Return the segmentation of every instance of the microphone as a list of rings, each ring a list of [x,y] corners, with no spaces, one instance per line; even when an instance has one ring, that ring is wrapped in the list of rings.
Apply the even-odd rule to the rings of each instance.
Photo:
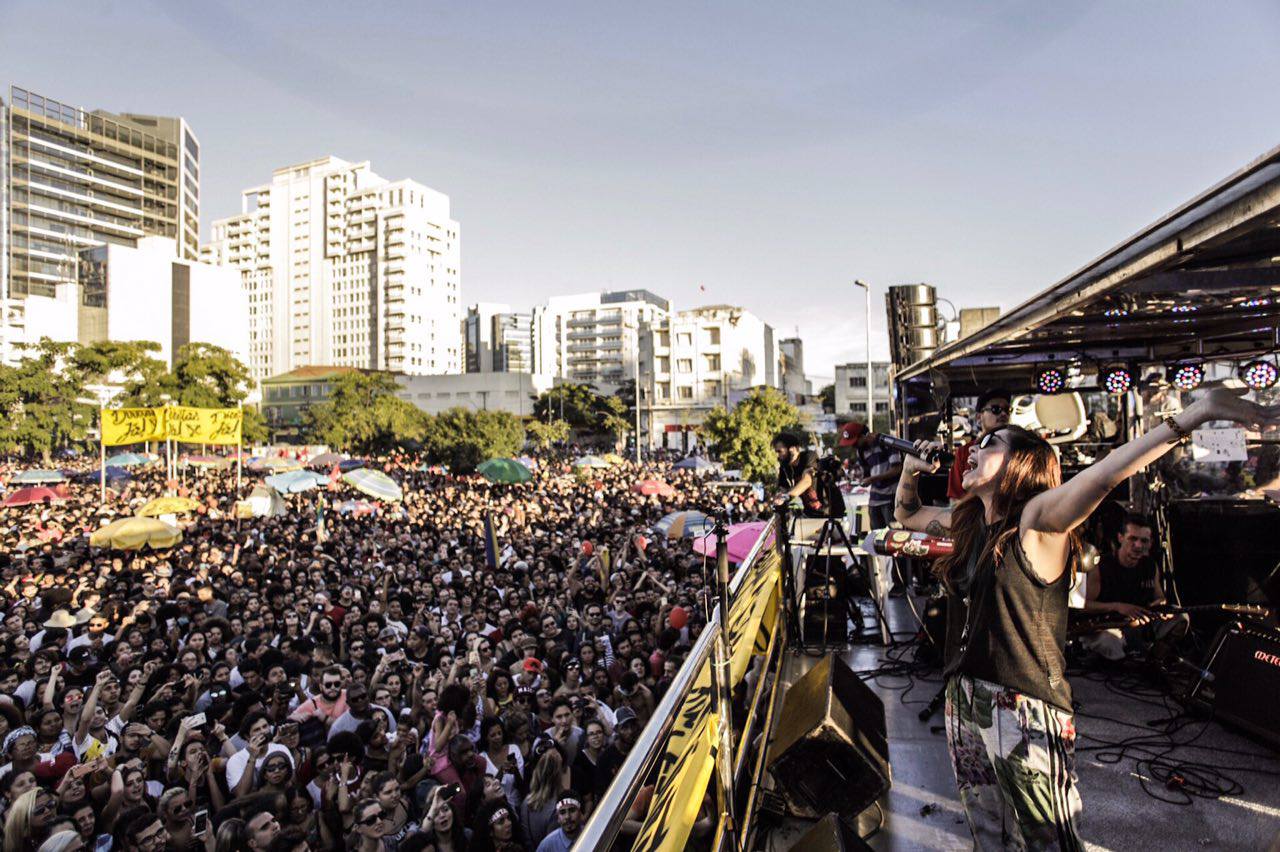
[[[875,439],[881,446],[928,461],[938,461],[944,463],[950,463],[954,461],[954,454],[943,450],[937,450],[930,452],[921,452],[913,442],[893,436],[881,434],[876,434]]]

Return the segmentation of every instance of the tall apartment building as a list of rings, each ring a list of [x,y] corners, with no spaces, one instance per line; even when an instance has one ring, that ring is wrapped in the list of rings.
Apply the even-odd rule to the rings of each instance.
[[[102,245],[135,246],[143,236],[162,236],[174,241],[177,257],[195,261],[199,254],[199,142],[183,118],[87,111],[11,86],[7,103],[0,99],[0,295],[0,362],[16,358],[14,346],[46,336],[75,340],[75,329],[41,327],[38,318],[61,314],[57,307],[41,300],[75,300],[80,251]]]
[[[780,387],[791,403],[799,405],[804,404],[812,393],[812,385],[805,375],[803,348],[803,342],[798,336],[781,340],[778,344],[779,353]]]
[[[646,325],[640,336],[641,430],[648,435],[648,444],[686,449],[695,441],[694,434],[709,412],[717,406],[731,407],[755,386],[779,387],[779,355],[772,327],[744,308],[717,304],[679,312]]]
[[[552,297],[546,305],[534,308],[532,320],[533,372],[548,374],[567,381],[594,385],[600,392],[611,393],[634,376],[639,355],[639,333],[644,325],[665,319],[670,314],[670,302],[645,289]]]
[[[213,222],[213,239],[203,252],[208,261],[237,267],[249,301],[250,350],[249,363],[253,377],[260,379],[308,366],[352,367],[415,374],[460,373],[462,368],[459,223],[451,218],[449,196],[411,180],[388,181],[373,172],[368,162],[352,163],[331,156],[275,170],[270,183],[242,191],[241,214]]]
[[[863,361],[836,365],[834,383],[835,413],[837,417],[858,419],[865,422],[867,417],[867,363]],[[889,376],[890,362],[872,362],[872,394],[876,417],[887,417],[889,412],[889,397],[890,391]]]
[[[463,328],[466,373],[504,372],[532,372],[533,361],[532,344],[532,314],[513,312],[508,304],[478,303],[469,307]]]

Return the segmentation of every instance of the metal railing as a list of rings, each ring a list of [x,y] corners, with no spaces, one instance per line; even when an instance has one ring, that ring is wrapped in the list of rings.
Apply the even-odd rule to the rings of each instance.
[[[634,800],[662,756],[678,715],[678,710],[687,698],[701,670],[711,659],[721,627],[718,613],[713,609],[709,620],[646,726],[574,844],[573,850],[603,850],[611,848]],[[736,595],[750,569],[764,550],[769,534],[777,525],[776,518],[770,520],[730,581],[730,603]]]

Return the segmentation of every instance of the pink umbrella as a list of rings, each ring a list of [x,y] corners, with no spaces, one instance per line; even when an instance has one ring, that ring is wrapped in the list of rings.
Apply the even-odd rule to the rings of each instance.
[[[727,541],[728,557],[730,562],[739,563],[745,559],[760,537],[768,522],[758,521],[731,525],[728,531]],[[693,551],[706,556],[715,557],[716,539],[714,535],[693,538]],[[775,540],[771,530],[763,546],[771,547]]]
[[[22,488],[12,492],[4,499],[2,505],[8,507],[16,507],[42,503],[62,502],[66,496],[50,488],[41,486]]]
[[[655,480],[644,480],[634,484],[632,487],[633,492],[646,496],[657,495],[661,497],[668,498],[675,495],[675,489],[667,483]]]

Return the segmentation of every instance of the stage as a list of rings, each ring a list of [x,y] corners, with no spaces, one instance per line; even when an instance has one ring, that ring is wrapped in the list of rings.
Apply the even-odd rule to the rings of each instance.
[[[1153,727],[1148,723],[1169,720],[1180,708],[1131,675],[1116,671],[1106,676],[1078,673],[1071,678],[1077,704],[1077,769],[1084,808],[1080,829],[1088,849],[1101,850],[1160,849],[1265,850],[1280,839],[1280,755],[1210,720],[1176,721],[1169,736],[1164,725]],[[936,670],[927,677],[883,676],[869,682],[885,703],[893,779],[891,791],[883,802],[884,824],[868,842],[877,850],[959,850],[973,848],[956,792],[943,734],[941,710],[924,724],[917,715],[942,684]],[[1147,780],[1153,793],[1188,804],[1163,803],[1145,793],[1141,784],[1159,771],[1137,761],[1163,754],[1193,785],[1204,771],[1191,764],[1215,764],[1225,776],[1204,779],[1231,791],[1218,798],[1203,798],[1169,790],[1161,781]],[[875,645],[859,645],[841,654],[855,671],[871,671],[886,663],[885,649]],[[897,636],[904,639],[915,625],[905,599],[888,599],[889,623]],[[786,850],[809,824],[790,820],[770,835],[764,849]],[[819,658],[787,653],[782,675],[789,684],[800,677]],[[1112,756],[1100,746],[1140,736],[1147,744],[1132,748],[1117,762],[1105,762]],[[878,814],[873,806],[864,816],[865,832],[875,826]],[[911,652],[896,648],[891,654],[909,662]],[[1231,789],[1232,780],[1243,790]]]

